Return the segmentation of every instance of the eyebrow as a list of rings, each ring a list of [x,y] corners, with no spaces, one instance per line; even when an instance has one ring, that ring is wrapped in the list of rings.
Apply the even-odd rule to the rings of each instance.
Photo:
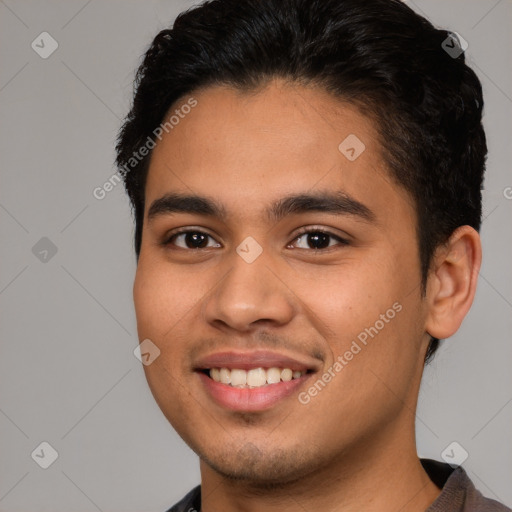
[[[289,195],[274,202],[265,211],[268,220],[275,223],[288,215],[310,212],[323,212],[332,214],[353,216],[368,223],[376,223],[376,215],[364,204],[343,192],[320,191],[313,194],[301,194]],[[223,205],[211,198],[203,196],[174,193],[169,193],[152,202],[148,212],[148,222],[159,216],[177,213],[186,213],[197,214],[209,217],[216,217],[224,221],[228,218],[227,212]]]

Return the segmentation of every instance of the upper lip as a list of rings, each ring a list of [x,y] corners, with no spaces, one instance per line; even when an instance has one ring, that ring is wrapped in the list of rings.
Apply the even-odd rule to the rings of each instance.
[[[256,351],[229,351],[217,352],[203,357],[198,360],[195,365],[195,370],[201,370],[215,368],[242,369],[247,370],[260,367],[267,368],[277,367],[278,368],[288,368],[294,371],[317,371],[319,367],[319,362],[306,357],[293,357],[271,351],[261,350]]]

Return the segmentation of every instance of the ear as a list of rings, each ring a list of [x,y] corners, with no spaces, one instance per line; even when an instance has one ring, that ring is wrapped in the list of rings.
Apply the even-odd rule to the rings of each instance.
[[[453,232],[447,243],[442,246],[436,251],[427,283],[427,294],[428,312],[426,320],[425,330],[432,336],[439,339],[444,339],[453,335],[459,328],[464,318],[471,307],[475,294],[482,256],[480,236],[474,228],[466,225],[458,228]]]

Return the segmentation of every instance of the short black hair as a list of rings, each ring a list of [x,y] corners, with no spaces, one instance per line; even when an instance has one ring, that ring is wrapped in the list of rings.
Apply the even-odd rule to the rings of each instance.
[[[479,231],[481,223],[481,192],[487,152],[486,140],[481,120],[483,105],[481,84],[475,73],[465,63],[465,56],[455,34],[435,27],[399,0],[213,0],[181,13],[170,28],[158,33],[146,53],[136,75],[133,105],[120,131],[117,144],[117,164],[131,202],[135,220],[135,250],[138,260],[142,238],[145,186],[151,151],[142,158],[137,151],[150,140],[172,106],[180,99],[202,88],[215,85],[225,85],[247,92],[263,87],[273,78],[284,78],[290,82],[321,87],[339,99],[350,102],[375,120],[389,173],[392,179],[410,193],[416,207],[422,293],[426,291],[428,273],[435,249],[444,243],[458,226],[469,225]],[[432,336],[424,361],[430,361],[440,342]]]

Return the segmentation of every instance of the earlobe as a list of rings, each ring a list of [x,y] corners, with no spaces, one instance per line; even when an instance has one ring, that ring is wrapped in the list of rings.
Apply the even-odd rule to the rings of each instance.
[[[427,284],[427,294],[428,312],[425,327],[425,331],[435,338],[444,339],[453,335],[459,328],[464,318],[471,307],[475,294],[482,256],[480,236],[474,228],[466,225],[458,228],[452,233],[448,242],[437,250]]]

